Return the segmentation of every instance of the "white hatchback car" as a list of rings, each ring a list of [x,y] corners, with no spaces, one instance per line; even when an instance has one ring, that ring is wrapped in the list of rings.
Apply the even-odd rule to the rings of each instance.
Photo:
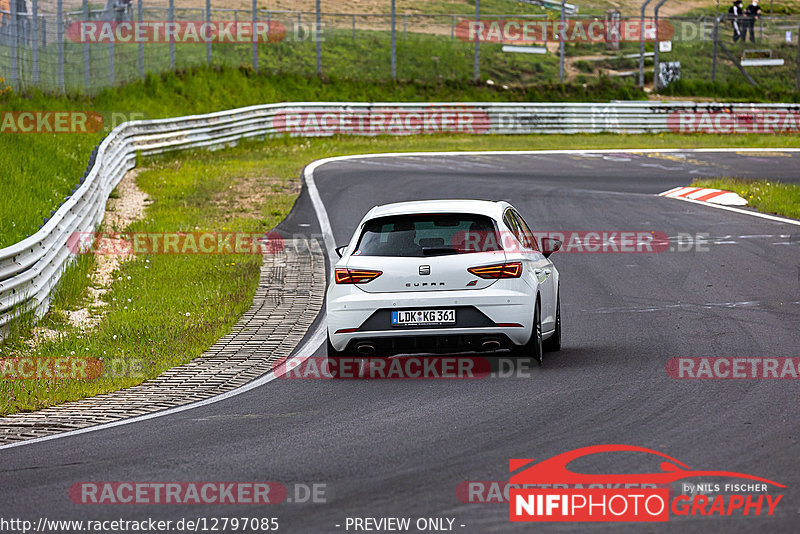
[[[517,210],[507,202],[475,200],[435,200],[398,203],[373,207],[362,220],[348,245],[336,248],[340,257],[327,291],[328,356],[474,351],[491,351],[504,349],[542,361],[542,350],[559,350],[561,343],[559,275],[549,256],[561,247],[559,241],[543,237],[541,246]]]

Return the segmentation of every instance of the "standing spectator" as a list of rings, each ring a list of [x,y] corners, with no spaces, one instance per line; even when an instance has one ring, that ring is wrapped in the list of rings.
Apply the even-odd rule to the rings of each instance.
[[[131,0],[114,0],[113,6],[115,14],[115,22],[121,22],[128,19],[128,10],[131,4]]]
[[[6,24],[10,19],[11,5],[10,0],[0,0],[0,28],[5,29]]]
[[[732,24],[733,30],[733,42],[736,43],[740,39],[744,40],[740,24],[741,24],[743,13],[742,4],[742,0],[735,0],[729,9],[728,13],[728,17]]]
[[[759,0],[752,0],[752,3],[745,9],[745,32],[741,39],[746,40],[748,30],[749,30],[751,42],[755,43],[754,29],[756,22],[760,17],[762,13],[761,9],[759,5]]]
[[[121,22],[129,19],[128,15],[128,11],[131,5],[131,0],[106,0],[106,1],[103,13],[103,20],[113,20],[117,22]]]
[[[30,19],[31,14],[28,10],[27,0],[15,0],[11,2],[12,8],[14,5],[17,13],[17,26],[16,30],[18,39],[20,43],[28,43]]]

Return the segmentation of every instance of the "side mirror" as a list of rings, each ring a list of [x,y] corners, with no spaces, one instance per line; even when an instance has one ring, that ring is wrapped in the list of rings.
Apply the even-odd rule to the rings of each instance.
[[[347,245],[343,245],[336,248],[335,247],[335,252],[337,253],[340,258],[344,255],[343,254],[347,247]]]
[[[560,249],[562,245],[562,241],[551,238],[544,237],[541,241],[542,241],[542,253],[545,258],[549,258],[549,256]]]

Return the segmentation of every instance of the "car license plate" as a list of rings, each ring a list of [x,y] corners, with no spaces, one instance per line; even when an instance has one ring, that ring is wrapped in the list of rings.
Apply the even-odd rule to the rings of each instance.
[[[455,309],[430,309],[428,310],[414,310],[392,311],[392,326],[411,326],[432,325],[455,324]]]

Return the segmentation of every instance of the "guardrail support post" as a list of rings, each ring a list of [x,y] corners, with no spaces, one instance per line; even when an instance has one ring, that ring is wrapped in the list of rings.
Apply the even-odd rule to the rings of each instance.
[[[144,66],[144,43],[139,39],[138,48],[138,55],[139,71],[140,77],[144,78],[145,73]],[[138,0],[137,5],[137,19],[140,24],[143,20],[143,0]]]
[[[212,47],[211,40],[207,40],[206,45],[206,55],[207,65],[211,64]],[[206,0],[205,17],[206,21],[210,26],[211,16],[211,0]],[[255,28],[251,31],[255,32]]]
[[[109,41],[109,69],[108,73],[109,81],[109,86],[113,86],[115,79],[115,45],[113,35]]]
[[[91,81],[90,70],[90,51],[88,42],[83,42],[83,68],[84,88],[88,93]],[[88,0],[82,0],[82,17],[85,23],[89,21],[89,13]]]
[[[654,9],[655,40],[654,43],[654,82],[653,91],[657,92],[659,89],[658,73],[659,65],[659,32],[658,15],[660,7],[668,0],[660,0]]]
[[[63,30],[63,4],[62,0],[57,0],[57,36],[58,58],[58,85],[61,91],[65,92],[64,67],[64,53]]]
[[[174,37],[171,36],[169,43],[169,53],[170,69],[174,71],[175,67],[175,46]],[[168,21],[173,24],[174,21],[174,0],[169,0],[168,13]]]
[[[257,74],[259,72],[258,49],[258,44],[256,39],[254,39],[252,45],[252,67]],[[252,0],[251,8],[252,12],[251,17],[252,27],[255,28],[257,20],[257,0]]]
[[[763,23],[761,17],[758,18],[759,28],[759,43],[760,45],[763,41]]]
[[[712,82],[716,82],[717,55],[718,47],[718,41],[719,19],[718,15],[715,19],[713,31],[713,44],[712,67],[711,76]]]
[[[545,28],[543,32],[543,45],[545,49],[547,48],[548,40],[548,29],[547,19],[545,15]]]
[[[38,86],[39,78],[39,60],[38,47],[39,33],[38,10],[38,0],[32,0],[32,28],[33,36],[31,41],[32,47],[32,60],[33,64],[32,66],[33,84]]]
[[[560,78],[560,82],[562,85],[565,81],[565,45],[563,37],[566,31],[565,21],[566,23],[565,6],[565,0],[561,0],[561,12],[560,14],[561,26],[559,34]]]
[[[9,39],[11,48],[10,55],[10,79],[11,85],[14,89],[18,88],[18,19],[19,19],[17,10],[16,1],[11,1],[9,9],[10,13],[9,30]]]
[[[391,0],[391,76],[393,80],[396,80],[396,0]]]
[[[643,89],[645,84],[644,79],[644,64],[645,42],[645,18],[646,6],[653,0],[644,0],[640,9],[640,48],[639,71],[639,86]]]
[[[796,53],[797,59],[796,82],[796,88],[800,91],[800,24],[798,24],[797,34],[797,38],[798,48]]]
[[[320,0],[316,0],[316,13],[315,32],[314,34],[316,43],[316,70],[317,76],[321,76],[322,72],[321,57],[321,9]]]
[[[113,87],[115,80],[115,48],[114,35],[109,39],[108,48],[108,76],[109,86]],[[107,12],[109,13],[113,13],[115,21],[121,19],[121,8],[115,8]]]
[[[480,21],[480,0],[476,0],[475,3],[476,8],[475,15],[475,35],[473,71],[473,77],[474,81],[478,81],[480,77],[479,66],[479,50],[480,36],[477,30],[478,30]]]

